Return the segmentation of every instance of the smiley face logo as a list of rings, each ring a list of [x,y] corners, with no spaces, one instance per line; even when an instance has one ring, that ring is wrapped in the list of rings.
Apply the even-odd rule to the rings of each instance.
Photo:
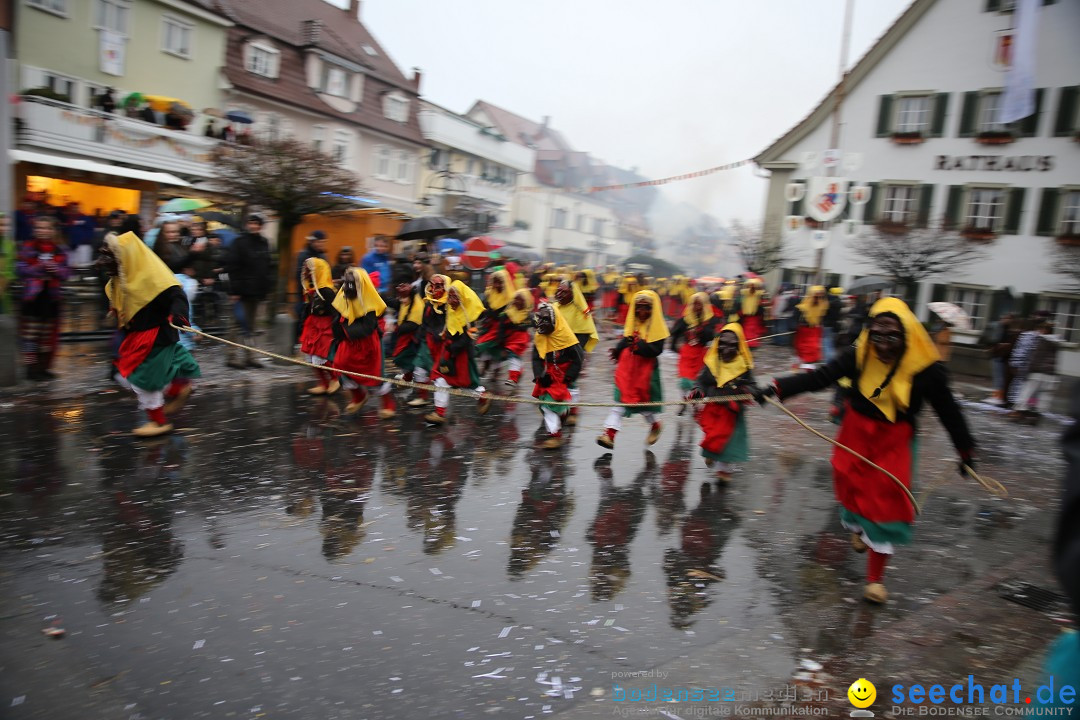
[[[862,709],[866,708],[873,704],[876,698],[876,689],[874,685],[864,678],[859,678],[849,687],[847,695],[850,702],[854,707]]]

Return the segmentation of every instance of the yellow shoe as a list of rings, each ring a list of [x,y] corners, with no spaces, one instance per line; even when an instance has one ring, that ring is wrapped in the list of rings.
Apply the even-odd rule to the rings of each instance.
[[[607,433],[603,433],[597,436],[596,441],[599,445],[605,448],[610,449],[614,449],[614,438],[610,437]]]
[[[437,413],[433,411],[425,415],[424,419],[427,423],[440,426],[446,424],[446,417]]]
[[[715,465],[715,461],[711,458],[705,458],[704,462],[705,462],[706,467],[711,468]]]
[[[478,414],[485,415],[489,411],[492,403],[491,399],[487,397],[481,397],[478,401],[477,408]]]
[[[884,585],[880,583],[870,583],[865,586],[863,597],[869,602],[877,604],[884,604],[888,598],[888,593]]]
[[[564,423],[567,426],[576,426],[578,421],[578,415],[571,413],[566,416]]]
[[[173,430],[173,426],[170,422],[163,425],[150,421],[145,424],[133,430],[132,434],[137,437],[141,437],[146,438],[155,437],[169,433]]]
[[[378,411],[378,418],[384,420],[392,418],[396,416],[396,411],[392,409],[387,408],[383,408]]]
[[[405,403],[410,407],[422,407],[428,404],[428,399],[423,397],[414,397]]]
[[[340,389],[341,385],[338,379],[334,379],[326,389],[325,392],[328,395],[336,393]]]
[[[365,403],[363,402],[351,402],[346,405],[344,412],[346,414],[354,414],[362,408]]]
[[[656,443],[661,435],[662,429],[662,424],[658,421],[652,424],[650,431],[647,437],[647,444],[652,445]]]
[[[183,386],[177,395],[164,405],[163,412],[167,415],[173,414],[180,410],[186,403],[193,391],[193,387],[189,384]]]
[[[563,442],[561,435],[549,435],[547,439],[540,445],[541,449],[557,449],[562,446]]]
[[[327,394],[327,388],[322,385],[318,385],[307,389],[307,393],[311,395],[323,395]]]
[[[852,548],[858,553],[864,553],[868,548],[867,544],[862,540],[861,536],[855,533],[851,533],[850,540]]]

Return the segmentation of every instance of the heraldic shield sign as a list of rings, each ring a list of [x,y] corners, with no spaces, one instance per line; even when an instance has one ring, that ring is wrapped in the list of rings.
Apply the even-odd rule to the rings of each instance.
[[[808,216],[819,222],[832,220],[840,216],[846,205],[849,180],[845,178],[816,176],[808,179],[805,204],[805,211]]]

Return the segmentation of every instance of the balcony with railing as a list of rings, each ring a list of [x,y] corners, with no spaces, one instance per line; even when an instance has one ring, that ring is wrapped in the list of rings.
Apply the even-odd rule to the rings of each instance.
[[[86,157],[90,159],[186,176],[193,179],[207,178],[213,174],[213,154],[220,141],[121,115],[102,112],[43,97],[22,95],[16,111],[16,143],[21,148]]]

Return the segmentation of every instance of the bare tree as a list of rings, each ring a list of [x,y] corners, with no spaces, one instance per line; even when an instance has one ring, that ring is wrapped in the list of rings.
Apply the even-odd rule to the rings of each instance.
[[[767,239],[760,225],[746,225],[737,220],[732,221],[730,231],[731,243],[734,247],[747,271],[763,275],[789,261],[786,244],[782,233],[775,240]]]
[[[1075,293],[1080,291],[1080,246],[1059,244],[1054,250],[1051,268],[1053,272],[1061,277],[1063,284],[1062,290]]]
[[[258,206],[274,213],[278,222],[276,244],[279,264],[278,297],[283,300],[292,266],[289,254],[293,232],[305,215],[347,208],[354,204],[348,197],[359,193],[360,181],[355,174],[343,168],[330,156],[294,139],[259,141],[253,145],[223,145],[215,160],[217,177],[230,193],[250,206]]]
[[[976,243],[951,230],[946,229],[939,224],[924,228],[893,226],[884,227],[868,226],[851,242],[855,258],[875,272],[889,277],[905,287],[905,296],[908,301],[914,301],[918,282],[937,275],[955,272],[986,257],[985,251]]]

